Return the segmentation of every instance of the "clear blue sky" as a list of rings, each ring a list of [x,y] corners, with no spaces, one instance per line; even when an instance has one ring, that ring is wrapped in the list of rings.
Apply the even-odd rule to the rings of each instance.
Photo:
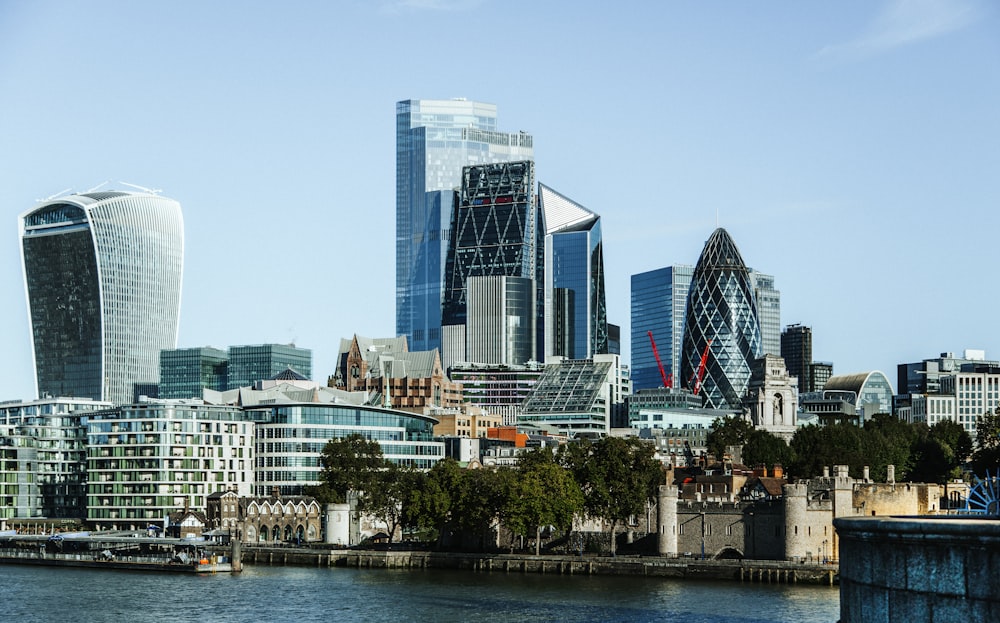
[[[603,216],[609,320],[621,325],[628,352],[630,274],[678,263],[694,264],[717,221],[731,232],[749,266],[774,275],[782,296],[782,322],[813,326],[815,359],[834,362],[836,374],[881,369],[895,382],[895,364],[973,347],[1000,359],[997,270],[1000,212],[1000,7],[989,0],[794,2],[542,2],[515,0],[435,0],[307,2],[136,2],[0,0],[0,291],[6,294],[0,310],[0,399],[33,398],[31,360],[16,216],[53,193],[129,181],[181,201],[187,234],[180,347],[293,342],[314,350],[314,378],[331,374],[341,336],[390,336],[394,330],[394,104],[400,99],[464,97],[498,104],[501,129],[534,134],[538,179]]]

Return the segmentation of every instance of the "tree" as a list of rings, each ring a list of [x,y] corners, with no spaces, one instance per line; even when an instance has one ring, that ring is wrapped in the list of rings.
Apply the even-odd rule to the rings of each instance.
[[[616,551],[616,530],[618,525],[627,523],[630,518],[644,512],[647,501],[654,499],[664,479],[662,465],[655,459],[653,446],[638,439],[627,439],[608,437],[594,443],[585,440],[578,442],[579,446],[568,450],[560,456],[566,462],[584,494],[584,510],[588,516],[607,520],[611,525],[611,553]]]
[[[573,525],[573,517],[583,509],[583,492],[567,468],[557,463],[555,456],[549,448],[540,448],[521,455],[506,498],[506,503],[502,512],[505,524],[513,532],[527,537],[529,529],[535,531],[535,555],[540,554],[542,527],[551,525],[560,530],[568,531]]]
[[[486,551],[486,538],[491,535],[505,508],[510,492],[514,475],[514,470],[506,466],[496,469],[473,469],[465,472],[453,513],[458,518],[457,524],[468,533],[477,536],[479,550]]]
[[[386,525],[390,545],[397,530],[403,524],[403,502],[408,480],[408,473],[413,470],[401,468],[391,462],[385,462],[383,469],[376,473],[363,497],[365,510]]]
[[[769,467],[779,464],[787,468],[791,466],[794,454],[788,444],[782,439],[764,430],[753,430],[748,437],[743,447],[742,455],[744,464],[751,466],[762,465]]]
[[[332,439],[326,444],[319,458],[320,468],[320,486],[311,490],[326,497],[328,502],[342,503],[347,501],[347,495],[350,490],[360,493],[373,491],[380,475],[388,463],[383,456],[381,447],[377,441],[369,440],[358,434],[353,434],[343,438]]]
[[[404,473],[402,485],[402,517],[403,525],[415,530],[426,530],[432,532],[439,544],[450,507],[450,498],[447,493],[442,487],[438,479],[431,476],[431,472],[425,472],[414,470],[409,470]]]
[[[811,425],[799,429],[793,437],[790,446],[795,454],[790,472],[797,478],[812,478],[821,475],[823,468],[833,465],[848,465],[854,477],[860,477],[863,466],[867,464],[862,451],[862,429],[850,423],[839,423],[826,426]]]
[[[870,467],[870,475],[874,480],[883,481],[887,476],[887,465],[894,465],[899,478],[903,480],[913,480],[910,475],[914,465],[913,447],[920,440],[921,432],[919,428],[890,414],[878,413],[865,423],[862,432],[862,462]]]
[[[976,449],[972,456],[971,467],[974,474],[983,477],[991,473],[996,473],[1000,468],[1000,405],[992,413],[988,412],[976,419]]]
[[[713,421],[712,428],[707,437],[707,450],[715,456],[717,460],[721,460],[728,446],[744,446],[754,429],[751,423],[742,417],[734,415],[723,418],[717,418]]]
[[[540,554],[541,534],[543,527],[551,525],[560,530],[567,530],[572,526],[573,516],[583,508],[583,494],[579,486],[567,469],[550,460],[530,460],[519,466],[512,483],[503,513],[506,525],[515,533],[527,536],[529,531],[535,531],[535,556]]]
[[[945,419],[934,424],[929,430],[929,436],[947,445],[953,452],[956,467],[964,464],[970,456],[973,448],[972,438],[962,425],[950,419]]]

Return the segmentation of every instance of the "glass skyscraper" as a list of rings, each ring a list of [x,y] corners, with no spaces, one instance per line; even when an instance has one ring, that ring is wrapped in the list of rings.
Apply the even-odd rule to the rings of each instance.
[[[761,330],[762,353],[781,356],[780,292],[774,286],[774,276],[764,274],[752,269],[748,270],[755,297],[759,322]]]
[[[453,211],[446,266],[446,278],[442,314],[442,325],[448,333],[442,350],[446,368],[452,363],[465,360],[464,328],[468,317],[468,278],[476,276],[494,276],[521,277],[532,280],[535,288],[536,345],[534,358],[541,359],[544,355],[539,344],[544,344],[537,328],[542,324],[544,261],[544,227],[534,194],[534,163],[530,161],[464,167],[460,194]],[[526,361],[503,361],[509,364],[524,364]]]
[[[22,265],[24,270],[37,392],[39,396],[85,397],[117,403],[132,402],[137,385],[158,383],[160,350],[176,348],[183,264],[183,221],[179,202],[150,193],[116,192],[94,192],[49,199],[19,217]]]
[[[724,229],[718,228],[710,236],[695,267],[691,282],[686,312],[682,352],[681,373],[686,386],[694,388],[702,357],[707,348],[706,366],[700,390],[708,408],[741,410],[743,398],[748,387],[753,362],[762,355],[761,333],[754,294],[748,270],[733,240]]]
[[[544,357],[563,356],[572,359],[589,359],[595,354],[607,354],[609,349],[601,227],[600,216],[588,210],[543,184],[538,185],[538,202],[542,212],[546,230],[545,243],[545,269],[544,304],[546,345]]]
[[[694,268],[688,265],[675,265],[633,275],[631,279],[631,371],[634,390],[656,388],[663,384],[647,333],[652,331],[666,374],[673,375],[673,387],[682,387],[680,375],[681,350],[688,293]]]
[[[533,158],[533,138],[524,132],[508,133],[497,131],[497,110],[495,105],[458,99],[448,100],[404,100],[396,104],[396,335],[407,336],[410,349],[415,351],[430,350],[441,346],[441,312],[445,265],[455,189],[460,186],[463,167],[467,166]]]

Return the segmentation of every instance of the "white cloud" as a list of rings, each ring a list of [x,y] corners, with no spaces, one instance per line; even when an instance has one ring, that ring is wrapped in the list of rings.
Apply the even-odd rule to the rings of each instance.
[[[979,14],[979,8],[973,0],[892,0],[874,19],[864,34],[850,41],[825,47],[819,51],[818,57],[849,61],[861,59],[889,51],[896,48],[947,35],[962,29],[972,23]]]

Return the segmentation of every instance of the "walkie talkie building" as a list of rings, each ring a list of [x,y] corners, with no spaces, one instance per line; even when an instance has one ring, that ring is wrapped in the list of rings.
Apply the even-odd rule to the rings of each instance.
[[[87,397],[117,403],[133,402],[136,386],[158,383],[160,349],[174,349],[177,342],[183,260],[183,221],[179,202],[152,193],[94,192],[49,199],[20,216],[19,228],[37,392],[39,396]]]
[[[724,229],[718,228],[710,236],[693,272],[689,289],[683,339],[681,370],[684,385],[693,389],[698,384],[701,362],[705,356],[705,366],[700,383],[700,391],[708,408],[742,410],[742,400],[750,380],[752,363],[762,355],[761,333],[753,289],[748,271],[733,240]]]

